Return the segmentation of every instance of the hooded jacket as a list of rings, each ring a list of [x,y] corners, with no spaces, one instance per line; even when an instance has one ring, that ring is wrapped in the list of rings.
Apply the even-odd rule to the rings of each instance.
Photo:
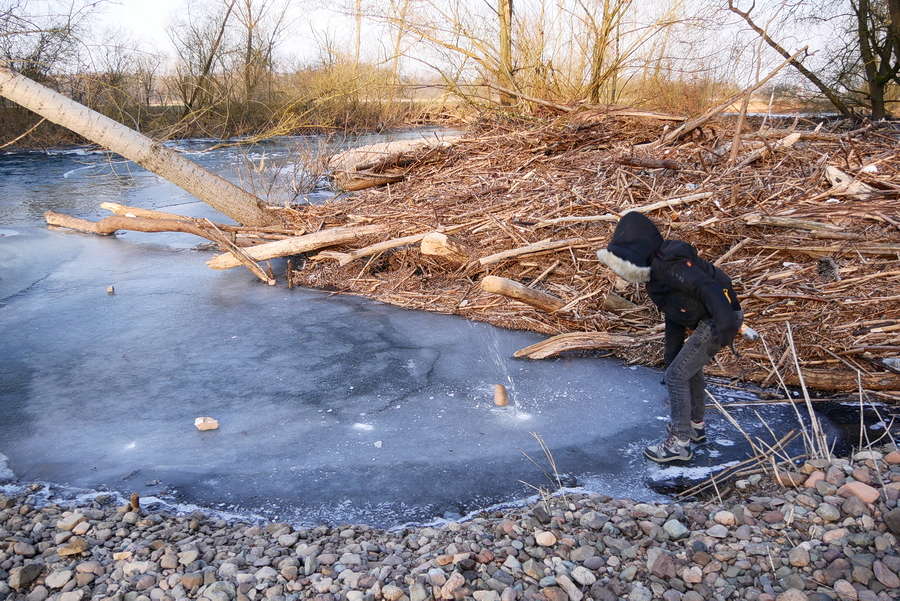
[[[663,239],[654,223],[641,213],[629,212],[620,220],[607,248],[598,252],[598,257],[618,274],[628,281],[646,283],[649,296],[665,315],[665,362],[670,364],[682,347],[686,329],[694,329],[702,319],[711,319],[718,342],[724,347],[731,343],[740,326],[736,311],[741,309],[730,279],[723,271],[699,257],[695,248],[684,241]]]

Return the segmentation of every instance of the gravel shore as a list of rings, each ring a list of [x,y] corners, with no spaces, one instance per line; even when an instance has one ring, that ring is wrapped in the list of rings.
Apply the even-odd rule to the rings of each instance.
[[[200,514],[170,515],[110,506],[101,496],[84,507],[29,506],[27,496],[0,498],[0,601],[171,600],[238,601],[315,599],[323,601],[423,601],[427,599],[494,601],[666,600],[701,601],[709,599],[887,601],[900,599],[900,556],[896,539],[900,533],[900,453],[892,447],[858,453],[850,459],[808,462],[799,470],[807,480],[795,489],[744,483],[741,496],[718,501],[651,504],[596,495],[560,495],[523,508],[483,513],[467,521],[440,526],[379,530],[364,526],[294,528],[287,524],[252,524],[231,522]]]

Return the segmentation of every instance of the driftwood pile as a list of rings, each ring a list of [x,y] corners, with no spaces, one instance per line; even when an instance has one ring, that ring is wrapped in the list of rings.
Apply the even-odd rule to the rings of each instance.
[[[439,153],[429,149],[404,169],[405,180],[332,203],[298,209],[296,215],[307,231],[336,227],[376,225],[385,228],[377,234],[293,261],[289,283],[369,296],[398,306],[450,313],[503,326],[548,334],[554,338],[520,351],[516,356],[541,358],[576,349],[602,349],[635,363],[654,364],[661,362],[662,319],[639,287],[626,284],[598,262],[594,252],[606,244],[621,213],[638,209],[654,219],[666,237],[687,240],[733,277],[748,323],[761,333],[765,343],[738,342],[739,358],[723,351],[710,372],[775,386],[780,371],[789,385],[800,382],[790,366],[785,323],[792,325],[806,385],[823,390],[854,391],[861,385],[882,397],[900,399],[900,376],[890,358],[900,355],[900,160],[897,131],[869,126],[850,131],[803,130],[790,123],[779,128],[747,126],[736,137],[734,121],[709,122],[682,137],[670,135],[676,124],[659,119],[618,118],[601,113],[581,113],[534,125],[489,123]]]
[[[519,351],[516,356],[540,359],[571,350],[600,349],[635,363],[658,364],[661,360],[662,319],[641,288],[623,282],[596,260],[595,251],[606,245],[619,216],[633,209],[649,214],[666,237],[687,240],[733,277],[749,325],[762,333],[762,342],[738,341],[739,357],[722,351],[709,372],[765,385],[799,384],[785,329],[791,323],[806,386],[823,390],[852,391],[862,386],[882,398],[900,401],[900,159],[897,131],[884,126],[804,128],[784,122],[778,128],[709,119],[711,114],[692,121],[661,115],[583,111],[533,122],[484,122],[450,145],[425,148],[391,161],[393,183],[325,204],[280,210],[278,226],[240,227],[109,204],[103,206],[116,215],[96,223],[48,212],[48,224],[104,234],[121,229],[189,232],[212,240],[225,252],[207,263],[218,270],[245,265],[264,282],[275,284],[275,274],[261,261],[289,255],[287,283],[367,296],[399,306],[454,314],[503,326],[548,334],[548,340]]]

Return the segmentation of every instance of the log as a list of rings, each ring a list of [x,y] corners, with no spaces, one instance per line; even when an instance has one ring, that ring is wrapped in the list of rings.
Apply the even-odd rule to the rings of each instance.
[[[767,155],[774,150],[781,150],[789,148],[801,138],[801,133],[794,132],[782,138],[770,151],[770,147],[762,147],[751,152],[735,165],[734,169],[740,169],[754,162]]]
[[[373,144],[350,149],[336,154],[329,160],[328,164],[335,182],[343,191],[355,191],[400,181],[405,177],[403,169],[414,161],[416,153],[428,149],[441,149],[451,147],[462,135],[444,135],[402,140]]]
[[[302,253],[352,241],[364,236],[381,233],[388,229],[388,225],[365,225],[350,227],[340,227],[323,230],[317,232],[258,245],[247,249],[247,253],[250,258],[257,261]],[[215,257],[206,262],[211,269],[230,269],[242,265],[229,252]]]
[[[46,211],[44,216],[48,225],[67,228],[86,233],[101,235],[111,235],[120,230],[125,230],[145,232],[179,232],[191,234],[213,241],[218,242],[215,238],[211,237],[207,230],[190,221],[163,219],[151,219],[139,217],[110,216],[95,222],[74,217],[52,211]]]
[[[542,359],[552,357],[567,351],[578,350],[617,350],[637,346],[648,340],[659,338],[660,334],[655,334],[639,339],[634,336],[611,334],[604,332],[571,332],[550,337],[542,341],[519,350],[514,353],[515,358]]]
[[[858,390],[857,377],[858,372],[847,370],[823,370],[802,368],[803,378],[807,387],[823,391],[854,391]],[[900,390],[900,374],[888,372],[861,374],[862,387],[867,390],[888,391],[895,391]],[[768,375],[769,371],[754,371],[740,374],[741,379],[757,382],[762,382]],[[733,370],[723,370],[712,365],[706,370],[710,374],[733,379],[736,375]],[[800,386],[800,381],[796,373],[792,371],[782,376],[788,386]]]
[[[315,259],[336,259],[341,267],[360,258],[373,255],[396,248],[420,242],[429,232],[424,232],[419,234],[393,239],[371,245],[346,253],[331,251],[324,251],[312,258]]]
[[[185,220],[193,220],[191,218],[181,215],[129,206],[111,202],[102,202],[100,207],[117,215],[128,217],[138,217],[156,219]]]
[[[865,244],[842,245],[828,246],[789,246],[759,245],[758,249],[775,250],[790,252],[800,252],[815,257],[826,255],[849,253],[847,252],[881,256],[894,256],[900,253],[900,244],[882,243],[869,243]]]
[[[586,242],[585,238],[571,238],[554,241],[549,239],[486,256],[479,259],[480,266],[485,266],[495,264],[507,259],[527,254],[562,248]]]
[[[765,216],[755,213],[750,213],[742,216],[744,222],[749,225],[770,226],[815,231],[821,231],[838,232],[844,229],[840,226],[808,220],[775,216]]]
[[[560,309],[566,305],[562,299],[544,292],[532,289],[518,282],[508,279],[495,276],[486,276],[481,281],[481,287],[484,291],[510,298],[551,313]]]
[[[237,246],[220,230],[207,218],[206,223],[210,226],[211,230],[209,233],[219,244],[222,249],[226,250],[260,280],[268,285],[272,286],[276,285],[276,279],[268,274],[248,256],[246,252]]]
[[[437,256],[457,265],[463,265],[469,262],[470,256],[468,252],[463,245],[456,240],[440,232],[430,232],[423,237],[421,241],[420,248],[422,254],[430,256]]]
[[[580,223],[609,222],[618,222],[619,218],[617,215],[609,214],[601,215],[577,216],[571,216],[555,218],[540,221],[533,226],[536,228],[540,228],[558,225]]]
[[[0,64],[0,95],[96,143],[113,151],[172,182],[231,218],[246,225],[266,225],[280,222],[277,211],[271,210],[262,200],[225,179],[206,170],[182,155],[123,125],[5,67]]]
[[[625,209],[618,214],[622,216],[629,212],[633,212],[646,213],[654,211],[661,208],[671,207],[679,205],[709,198],[713,196],[714,192],[703,192],[656,202],[636,207]]]
[[[858,200],[865,200],[876,190],[871,186],[854,178],[848,174],[837,168],[829,165],[825,169],[825,177],[834,188],[828,193],[839,193],[846,194]]]

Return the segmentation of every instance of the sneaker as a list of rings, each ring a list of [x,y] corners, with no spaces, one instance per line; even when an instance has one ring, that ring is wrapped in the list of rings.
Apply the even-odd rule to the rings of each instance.
[[[645,456],[652,461],[659,463],[666,463],[676,461],[687,461],[693,458],[693,453],[690,447],[692,441],[688,440],[681,440],[670,431],[664,441],[655,445],[651,445],[645,448]]]
[[[707,439],[706,434],[705,427],[705,423],[701,422],[697,423],[692,421],[691,424],[691,433],[690,440],[695,443],[705,443]]]

